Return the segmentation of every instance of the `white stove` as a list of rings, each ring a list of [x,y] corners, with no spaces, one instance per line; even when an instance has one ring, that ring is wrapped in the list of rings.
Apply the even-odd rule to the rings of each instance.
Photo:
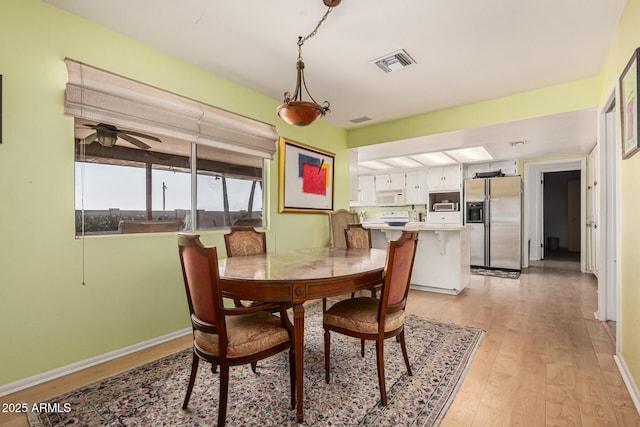
[[[380,213],[380,219],[386,223],[390,226],[405,226],[409,221],[409,211],[384,211]]]

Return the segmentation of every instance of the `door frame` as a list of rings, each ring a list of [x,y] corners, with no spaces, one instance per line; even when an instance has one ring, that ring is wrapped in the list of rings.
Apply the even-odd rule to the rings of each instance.
[[[580,270],[585,273],[586,264],[586,156],[580,157],[570,157],[562,159],[528,162],[524,164],[524,202],[523,253],[523,268],[528,268],[530,260],[534,261],[544,259],[544,245],[543,198],[543,179],[544,173],[580,170],[580,224],[581,232],[580,255]]]
[[[598,286],[598,310],[595,316],[602,321],[612,320],[616,322],[616,337],[620,336],[620,324],[618,320],[620,307],[620,265],[618,261],[620,252],[620,178],[621,146],[617,103],[618,95],[616,86],[598,110],[598,143],[600,147],[600,171],[608,171],[600,174],[601,193],[599,211],[600,226],[598,230],[600,234],[600,248]],[[616,338],[616,352],[620,351],[620,342]]]

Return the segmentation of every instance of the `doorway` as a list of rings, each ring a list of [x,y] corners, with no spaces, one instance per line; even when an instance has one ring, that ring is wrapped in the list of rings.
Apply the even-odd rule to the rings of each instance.
[[[524,166],[524,225],[523,232],[524,236],[523,243],[523,268],[528,267],[530,261],[539,261],[545,258],[545,245],[546,245],[544,221],[544,177],[546,173],[576,171],[579,175],[579,186],[581,195],[586,194],[586,157],[577,157],[558,160],[527,162]],[[580,259],[580,271],[585,272],[586,268],[585,250],[586,246],[585,232],[586,228],[586,206],[585,197],[580,197],[579,203],[579,214],[580,234],[578,255]]]
[[[543,173],[543,241],[544,247],[543,256],[545,260],[551,259],[561,261],[579,261],[581,245],[580,216],[581,197],[580,190],[580,170],[549,172]]]

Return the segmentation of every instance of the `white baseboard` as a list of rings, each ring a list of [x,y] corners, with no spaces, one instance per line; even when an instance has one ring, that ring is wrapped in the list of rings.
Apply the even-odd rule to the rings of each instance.
[[[136,352],[180,337],[192,333],[191,327],[158,337],[114,351],[97,356],[30,377],[15,382],[0,386],[0,396],[4,396],[69,374]]]
[[[618,352],[618,354],[614,356],[614,360],[615,360],[624,382],[631,396],[633,402],[638,413],[640,414],[640,391],[624,360],[623,356]]]

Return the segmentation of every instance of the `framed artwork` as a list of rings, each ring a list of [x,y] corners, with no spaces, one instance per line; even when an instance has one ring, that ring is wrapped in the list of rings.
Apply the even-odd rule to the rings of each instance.
[[[623,159],[630,158],[640,147],[638,144],[638,137],[640,126],[638,119],[638,83],[639,71],[638,62],[640,55],[640,49],[637,48],[624,70],[620,78],[621,122],[622,155]]]
[[[280,137],[279,146],[279,212],[315,213],[333,211],[334,189],[335,154],[297,142]]]

